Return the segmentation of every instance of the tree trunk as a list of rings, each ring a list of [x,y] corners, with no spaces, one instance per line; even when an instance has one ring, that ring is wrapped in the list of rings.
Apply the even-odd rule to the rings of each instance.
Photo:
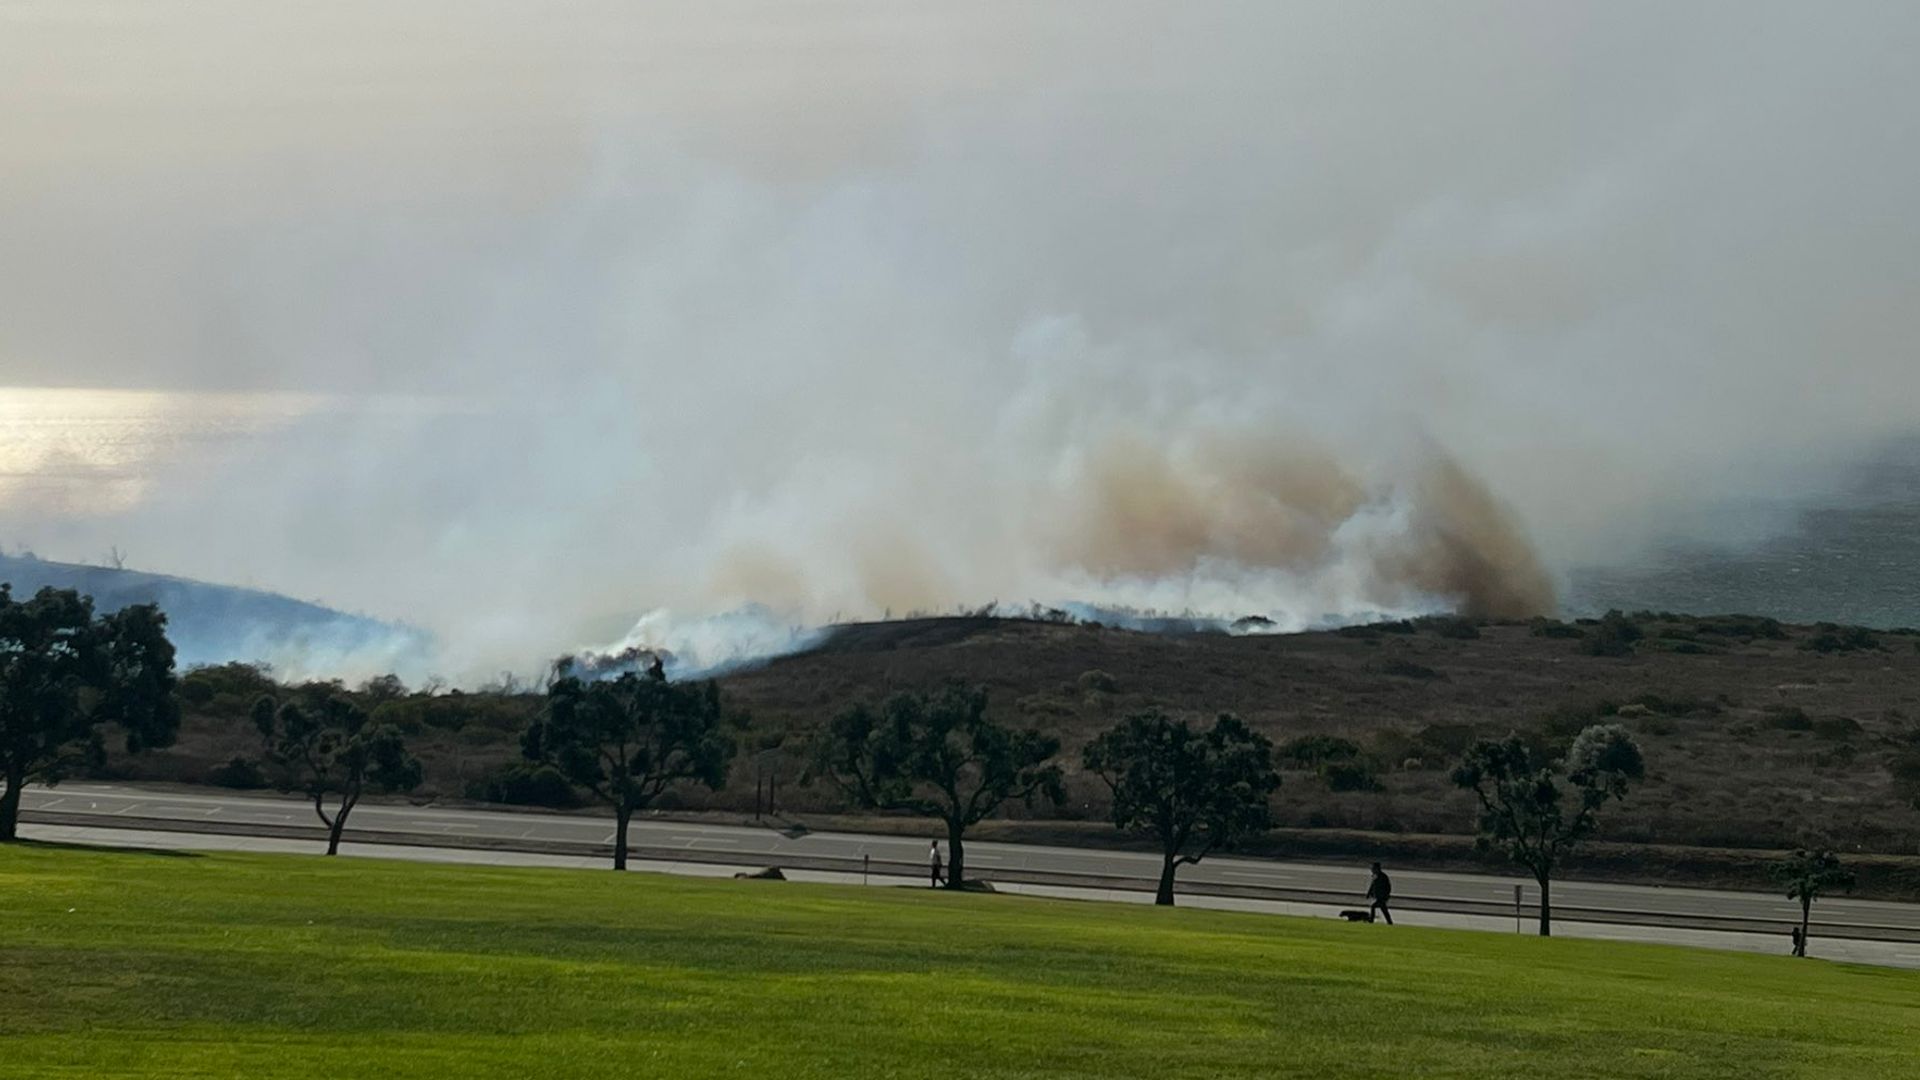
[[[1801,935],[1797,955],[1803,957],[1807,955],[1808,936],[1810,920],[1810,908],[1812,900],[1811,896],[1803,896],[1801,900],[1802,910]]]
[[[337,854],[348,817],[357,804],[358,795],[349,790],[341,793],[340,802],[331,821],[326,822],[329,830],[329,842],[326,854],[332,856]],[[320,799],[316,797],[316,811],[320,809]],[[326,820],[322,813],[322,821]]]
[[[627,867],[629,825],[632,811],[624,806],[618,806],[616,810],[617,827],[615,840],[613,868],[617,871],[624,871]]]
[[[18,818],[24,780],[24,776],[9,771],[4,792],[0,794],[0,842],[9,842],[17,839]]]
[[[1550,878],[1543,875],[1537,878],[1540,890],[1539,935],[1545,937],[1551,936],[1551,915]]]
[[[947,868],[946,888],[961,889],[965,881],[963,835],[961,827],[949,822],[949,858]]]
[[[1155,904],[1159,906],[1171,906],[1175,905],[1174,892],[1175,876],[1177,865],[1176,854],[1168,851],[1163,858],[1163,868],[1156,895]]]

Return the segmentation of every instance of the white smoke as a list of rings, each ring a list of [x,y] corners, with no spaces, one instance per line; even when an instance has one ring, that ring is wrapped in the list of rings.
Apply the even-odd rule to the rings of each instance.
[[[796,626],[763,606],[751,605],[730,612],[686,618],[663,609],[644,614],[622,638],[609,644],[580,650],[577,655],[601,675],[627,670],[642,670],[657,656],[670,678],[699,678],[733,670],[753,663],[807,649],[822,640],[827,632],[824,628]]]
[[[1918,7],[1465,5],[1047,3],[793,5],[774,0],[567,5],[338,2],[306,11],[220,0],[151,7],[110,1],[0,11],[0,382],[315,393],[346,405],[288,419],[270,439],[155,452],[130,499],[88,512],[0,502],[0,533],[54,557],[89,558],[117,543],[153,569],[270,587],[433,630],[446,675],[518,670],[582,641],[619,642],[640,611],[723,612],[759,602],[791,626],[1001,601],[1271,615],[1286,624],[1459,605],[1511,612],[1550,603],[1556,576],[1588,560],[1624,560],[1701,502],[1809,489],[1875,438],[1920,428],[1920,284]]]

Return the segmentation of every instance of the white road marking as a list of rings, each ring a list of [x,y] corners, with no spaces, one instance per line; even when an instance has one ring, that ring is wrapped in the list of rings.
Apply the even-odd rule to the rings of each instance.
[[[1233,870],[1218,871],[1220,877],[1240,879],[1248,881],[1264,883],[1274,883],[1277,875],[1270,873],[1262,873]]]

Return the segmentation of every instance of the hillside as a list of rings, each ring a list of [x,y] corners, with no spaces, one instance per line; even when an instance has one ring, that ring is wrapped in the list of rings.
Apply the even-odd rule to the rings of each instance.
[[[347,657],[384,656],[396,664],[427,643],[419,631],[270,592],[118,568],[59,562],[26,556],[0,555],[0,582],[10,583],[16,596],[25,596],[43,587],[73,589],[94,598],[98,610],[113,611],[131,604],[156,603],[168,614],[170,632],[183,666],[222,662],[237,657],[264,660],[292,670],[322,670],[332,661]]]
[[[1316,734],[1348,739],[1358,751],[1356,767],[1334,777],[1290,767],[1276,803],[1281,823],[1293,827],[1460,834],[1471,827],[1471,809],[1446,770],[1472,737],[1518,731],[1554,742],[1603,717],[1627,724],[1645,744],[1651,776],[1604,824],[1604,839],[1733,847],[1780,847],[1817,836],[1850,849],[1911,855],[1920,849],[1920,812],[1912,804],[1920,773],[1920,635],[1780,626],[1765,619],[1638,618],[1631,656],[1589,655],[1600,625],[1536,624],[1474,625],[1454,619],[1298,635],[1146,634],[1096,626],[995,619],[930,619],[843,627],[813,650],[728,676],[723,686],[754,719],[729,787],[670,800],[672,808],[752,810],[757,782],[777,780],[782,811],[827,813],[845,810],[828,789],[800,787],[808,732],[851,700],[958,678],[986,684],[1001,715],[1057,733],[1066,747],[1070,800],[1058,810],[1013,808],[1012,814],[1097,823],[1105,815],[1101,786],[1074,766],[1083,741],[1129,711],[1154,704],[1187,715],[1237,712],[1281,743]],[[429,770],[423,797],[482,796],[492,770],[517,761],[519,732],[538,698],[482,693],[403,696],[377,705],[409,731]],[[244,710],[269,684],[243,668],[200,673],[187,680],[189,716],[179,747],[141,759],[115,761],[114,776],[204,782],[216,765],[259,752]]]
[[[1872,849],[1912,853],[1920,843],[1920,815],[1891,772],[1920,750],[1920,636],[1876,634],[1870,647],[1850,648],[1830,631],[1763,620],[1641,619],[1643,638],[1623,657],[1587,655],[1588,638],[1544,636],[1529,624],[1472,626],[1455,620],[1433,620],[1411,633],[1363,629],[1273,636],[1147,635],[1072,625],[946,620],[849,628],[817,650],[730,678],[727,685],[762,724],[803,731],[839,701],[950,677],[985,683],[1006,710],[1056,734],[1072,749],[1123,714],[1152,704],[1195,715],[1236,712],[1280,742],[1316,733],[1349,738],[1370,758],[1380,790],[1337,792],[1317,776],[1291,775],[1277,801],[1286,824],[1419,832],[1460,832],[1471,820],[1470,808],[1445,778],[1452,760],[1472,737],[1522,731],[1560,739],[1608,715],[1635,729],[1649,753],[1650,780],[1608,824],[1607,836],[1624,840],[1735,846],[1791,844],[1808,829]],[[1100,814],[1098,786],[1080,777],[1067,816]],[[1592,633],[1598,628],[1542,624],[1548,634]]]
[[[1909,972],[1705,950],[896,888],[698,880],[652,875],[396,863],[373,859],[87,851],[21,846],[0,853],[8,917],[0,922],[0,1074],[25,1076],[768,1077],[1629,1077],[1698,1078],[1915,1076],[1911,1034],[1920,1017],[1920,977]]]

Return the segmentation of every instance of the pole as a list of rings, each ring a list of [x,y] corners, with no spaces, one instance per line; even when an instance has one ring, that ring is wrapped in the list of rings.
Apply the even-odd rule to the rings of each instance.
[[[1523,885],[1516,884],[1513,888],[1514,896],[1515,934],[1522,933],[1522,917]]]
[[[870,855],[864,852],[862,853],[862,883],[864,888],[868,883],[868,873],[870,861]]]

